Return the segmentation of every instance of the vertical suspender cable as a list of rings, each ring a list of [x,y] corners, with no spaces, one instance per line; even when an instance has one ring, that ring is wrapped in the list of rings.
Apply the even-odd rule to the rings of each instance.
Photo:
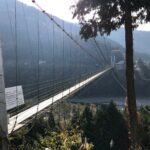
[[[14,36],[13,35],[13,27],[10,14],[9,11],[8,1],[6,0],[5,0],[6,2],[6,6],[8,17],[11,30],[12,38],[12,40]]]
[[[40,46],[39,48],[40,44],[40,32],[39,34],[40,30],[40,27],[39,20],[40,22],[39,18],[39,14],[38,12],[37,26],[37,39],[38,37],[37,42],[37,110],[36,117],[37,119],[37,115],[39,107],[39,99],[40,101],[39,92],[40,92],[39,89],[39,73],[40,67],[39,64],[40,66],[39,62],[40,58],[39,54],[40,48],[39,50]]]
[[[122,88],[125,93],[126,93],[126,88],[125,87],[121,82],[115,70],[114,69],[113,67],[112,73],[113,77],[118,85]],[[109,64],[109,61],[107,60],[100,47],[95,38],[94,41],[96,45],[100,51],[102,55],[104,60],[106,63],[107,64]],[[105,44],[105,48],[107,49],[106,43]],[[106,42],[105,40],[103,41]]]
[[[52,111],[53,109],[53,104],[55,92],[55,26],[53,22],[52,23],[52,27],[53,31],[52,32],[53,38],[52,42],[53,42],[52,46],[53,44],[52,51],[52,66],[53,64],[52,69],[52,87],[53,91],[52,102]]]
[[[105,47],[107,55],[108,55],[109,51],[109,49],[107,45],[109,44],[106,43],[106,39],[104,35],[103,39],[104,38]]]
[[[36,64],[35,63],[34,60],[34,56],[32,50],[33,48],[34,50],[32,43],[29,33],[30,33],[29,30],[27,19],[26,12],[25,14],[24,4],[22,3],[23,16],[25,21],[26,31],[27,31],[26,35],[27,33],[27,37],[28,43],[29,41],[28,47],[30,51],[31,56],[29,57],[31,57],[32,65]],[[35,67],[35,71],[36,73],[36,69]]]
[[[71,52],[72,52],[72,41],[70,40],[70,43],[69,43],[69,61],[68,62],[69,62],[69,66],[68,67],[69,67],[69,75],[71,79],[69,83],[69,97],[70,97],[71,93],[70,91],[71,89],[70,89],[73,81],[73,77],[72,77],[72,67],[74,67],[72,66],[72,59],[71,58],[72,55],[71,55]],[[72,24],[70,24],[70,34],[72,36]],[[69,107],[71,113],[72,107],[71,107],[71,102],[69,102],[68,107]],[[70,114],[72,114],[70,113]]]
[[[40,30],[40,26],[39,22],[40,24],[39,20],[40,22],[39,18],[39,14],[38,12],[37,19],[37,73],[36,80],[37,84],[36,82],[37,90],[36,89],[37,93],[37,100],[36,105],[37,103],[36,113],[34,118],[34,122],[32,123],[30,129],[29,127],[28,132],[30,132],[34,126],[38,116],[39,106],[40,99],[39,92],[40,92],[39,89],[40,91],[39,86],[39,74],[40,70],[39,66],[40,54],[39,56],[40,48],[40,32],[39,34]]]
[[[35,0],[32,0],[33,3],[39,8],[41,12],[45,14],[52,22],[54,22],[55,25],[59,28],[60,28],[60,30],[64,32],[64,34],[70,38],[73,42],[85,52],[92,58],[93,58],[95,62],[96,60],[99,64],[100,62],[97,58],[96,56],[95,58],[92,54],[87,51],[87,49],[86,49],[80,44],[72,37],[70,35],[56,20],[48,13],[39,5],[38,6],[38,2],[37,4]]]
[[[63,34],[62,39],[63,37],[62,41],[63,39],[62,44],[62,55],[63,53],[62,58],[62,91],[65,91],[64,90],[65,83],[64,80],[65,80],[64,73],[64,69],[65,65],[64,67],[65,63],[64,64],[65,59],[64,61],[65,57],[64,44],[64,31]],[[62,20],[62,21],[63,26],[62,24],[63,28],[64,30],[64,20]],[[62,92],[62,99],[64,95],[63,94],[65,93]]]
[[[65,68],[65,63],[64,62],[65,61],[65,49],[64,48],[65,48],[65,45],[64,44],[66,44],[64,43],[65,41],[64,40],[65,37],[64,37],[64,32],[62,33],[63,35],[62,36],[63,39],[62,39],[63,41],[62,41],[62,100],[63,100],[64,97],[64,92],[63,92],[67,83],[67,81],[65,81],[65,72],[64,71],[66,70],[64,68]],[[64,20],[62,20],[62,26],[64,30]],[[64,122],[65,122],[65,114],[63,112]],[[63,106],[65,107],[65,104],[63,103],[64,101],[62,101],[62,104],[64,104]],[[65,108],[64,108],[64,111],[65,111]]]
[[[78,75],[79,81],[78,79],[79,83],[79,87],[80,86],[81,78],[81,52],[80,51],[81,49],[79,47],[78,52]],[[78,32],[77,30],[77,34],[78,36]],[[78,37],[77,35],[77,39],[78,41]]]
[[[102,51],[102,50],[98,43],[96,39],[94,37],[94,42],[97,47],[98,48],[100,53],[104,60],[107,65],[109,64],[108,60],[107,59]],[[106,45],[105,46],[106,48]]]
[[[69,50],[69,67],[68,65],[69,69],[69,75],[71,79],[70,81],[69,88],[69,97],[71,93],[70,94],[70,89],[72,82],[72,77],[71,66],[72,68],[71,58],[72,44],[71,43],[72,41],[70,39],[69,47],[70,45]],[[70,23],[70,34],[72,37],[72,25]]]
[[[101,59],[103,59],[102,55],[101,54],[101,53],[98,48],[95,44],[96,44],[94,40],[94,44],[93,42],[94,38],[93,41],[91,38],[91,43],[95,49],[97,54],[98,54],[98,55],[101,61]],[[105,61],[104,63],[102,60],[100,65],[105,66]]]
[[[15,76],[16,84],[15,82],[16,87],[16,91],[14,92],[16,92],[16,96],[17,110],[17,115],[16,116],[14,125],[12,129],[11,134],[13,132],[17,124],[18,112],[18,91],[17,87],[18,83],[18,47],[17,43],[18,45],[17,36],[17,11],[16,13],[17,9],[17,2],[16,1],[18,0],[15,0],[15,57],[16,61],[15,68],[16,68],[15,72]]]
[[[77,54],[76,50],[77,51],[75,46],[75,74],[76,86],[78,82],[78,69],[77,58]],[[76,41],[77,41],[77,38],[76,31],[75,29],[75,33],[74,33]]]
[[[102,56],[101,55],[99,51],[95,45],[94,44],[92,40],[92,38],[90,41],[93,46],[94,50],[95,50],[97,55],[100,60]]]

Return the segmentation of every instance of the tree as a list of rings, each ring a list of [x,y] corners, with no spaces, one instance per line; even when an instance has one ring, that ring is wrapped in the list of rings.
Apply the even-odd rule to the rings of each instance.
[[[75,110],[74,109],[73,115],[70,122],[71,123],[71,127],[74,128],[80,128],[81,124],[80,126],[80,115],[79,111]]]
[[[54,116],[52,112],[49,112],[48,117],[48,126],[50,130],[54,130],[56,126]]]
[[[93,114],[89,107],[90,106],[86,106],[81,117],[81,128],[83,131],[83,136],[88,138],[88,142],[93,142],[93,138],[94,134],[93,136],[94,128],[94,121]]]
[[[97,111],[95,118],[95,130],[94,135],[95,137],[93,142],[95,150],[103,150],[110,149],[110,143],[112,140],[114,144],[112,148],[111,149],[118,150],[127,150],[129,145],[128,137],[128,133],[127,124],[121,113],[118,110],[114,104],[114,103],[111,102],[108,106],[106,105],[102,105]]]
[[[125,27],[125,31],[126,51],[126,71],[127,93],[127,97],[129,109],[129,120],[131,135],[131,141],[133,149],[135,149],[136,142],[138,137],[137,134],[137,114],[136,99],[134,83],[134,73],[133,52],[133,31],[140,23],[149,22],[150,20],[150,1],[148,0],[79,0],[75,7],[74,8],[74,12],[73,17],[77,17],[80,23],[81,27],[80,33],[81,37],[85,39],[86,40],[90,38],[95,37],[100,33],[100,35],[104,35],[105,34],[110,35],[111,31],[119,29],[122,25]]]

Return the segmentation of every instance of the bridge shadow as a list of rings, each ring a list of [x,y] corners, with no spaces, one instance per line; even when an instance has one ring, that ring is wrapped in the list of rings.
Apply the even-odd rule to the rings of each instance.
[[[73,102],[91,103],[103,103],[107,102],[111,100],[115,100],[119,101],[119,100],[124,103],[124,99],[126,95],[123,89],[117,84],[115,80],[112,76],[112,72],[110,71],[109,71],[91,83],[87,86],[76,93],[67,100]],[[125,81],[123,75],[124,77],[123,72],[120,72],[119,77],[123,80],[122,83]]]

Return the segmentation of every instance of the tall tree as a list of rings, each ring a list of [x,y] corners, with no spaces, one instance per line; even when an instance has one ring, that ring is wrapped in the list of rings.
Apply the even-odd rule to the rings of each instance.
[[[128,137],[128,133],[127,124],[121,113],[118,110],[113,102],[112,102],[108,105],[103,105],[97,110],[95,118],[95,123],[94,136],[94,140],[93,142],[95,150],[105,150],[110,149],[110,142],[113,141],[113,144],[111,150],[127,150],[129,145]]]
[[[131,141],[133,149],[135,149],[135,147],[137,140],[137,114],[136,99],[134,83],[134,72],[133,51],[133,31],[140,23],[149,22],[150,20],[150,1],[148,0],[79,0],[75,7],[74,8],[74,13],[73,17],[77,17],[80,23],[81,27],[80,33],[81,37],[85,39],[86,40],[90,38],[95,37],[99,34],[102,35],[107,34],[108,36],[111,32],[111,31],[119,29],[122,26],[124,26],[125,30],[126,54],[126,71],[127,93],[127,97],[129,113],[129,119],[131,135]]]
[[[85,106],[87,107],[85,108],[81,117],[81,128],[83,131],[83,136],[86,137],[87,137],[88,141],[89,142],[93,142],[93,138],[94,126],[94,121],[93,114],[89,106]]]

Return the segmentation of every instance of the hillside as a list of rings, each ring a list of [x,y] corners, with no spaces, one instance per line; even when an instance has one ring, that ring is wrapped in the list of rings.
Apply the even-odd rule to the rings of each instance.
[[[134,33],[134,49],[136,53],[135,54],[136,58],[142,57],[143,58],[147,60],[149,60],[150,58],[150,45],[149,41],[150,37],[150,32],[148,31],[141,31],[135,30]],[[116,31],[112,32],[109,38],[117,42],[123,46],[124,48],[125,46],[125,37],[124,28],[122,28]]]
[[[54,16],[54,18],[59,24],[63,26],[64,21],[64,28],[82,45],[87,49],[88,53],[94,55],[95,60],[89,56],[63,34],[63,32],[50,21],[50,19],[38,10],[32,7],[26,5],[17,1],[16,18],[15,17],[15,9],[14,7],[15,1],[13,0],[9,2],[4,0],[0,0],[0,20],[2,20],[0,23],[0,35],[2,43],[3,52],[4,58],[5,74],[6,86],[12,86],[15,84],[16,70],[16,56],[17,58],[18,68],[18,84],[27,84],[32,82],[36,82],[37,76],[37,64],[38,54],[37,50],[39,45],[39,51],[40,59],[39,57],[40,67],[40,81],[49,80],[52,76],[52,69],[53,59],[52,55],[54,46],[55,64],[55,74],[56,78],[61,78],[62,74],[62,64],[65,63],[65,76],[78,73],[80,69],[84,73],[85,71],[90,72],[93,70],[97,69],[97,66],[102,67],[105,65],[104,59],[99,55],[97,55],[97,49],[95,44],[92,39],[87,42],[80,39],[79,32],[79,26],[62,20]],[[98,37],[97,41],[98,41],[103,52],[107,57],[110,61],[111,49],[115,48],[124,49],[120,45],[113,41],[108,39],[104,40],[102,37]],[[84,68],[76,69],[76,62],[78,62],[77,67],[81,63]],[[64,42],[64,48],[65,62],[63,62],[63,40]],[[39,31],[39,44],[38,42],[38,29]],[[15,35],[15,25],[16,29],[17,35]],[[70,52],[71,48],[71,58],[69,58]],[[17,49],[17,56],[16,55],[16,47]],[[70,74],[70,68],[72,68]],[[15,18],[16,20],[16,26],[15,23]],[[121,57],[117,59],[122,59],[120,54]],[[99,62],[96,61],[98,58]],[[77,60],[82,60],[80,62]],[[15,45],[16,42],[17,47]],[[108,46],[111,45],[111,47]]]

